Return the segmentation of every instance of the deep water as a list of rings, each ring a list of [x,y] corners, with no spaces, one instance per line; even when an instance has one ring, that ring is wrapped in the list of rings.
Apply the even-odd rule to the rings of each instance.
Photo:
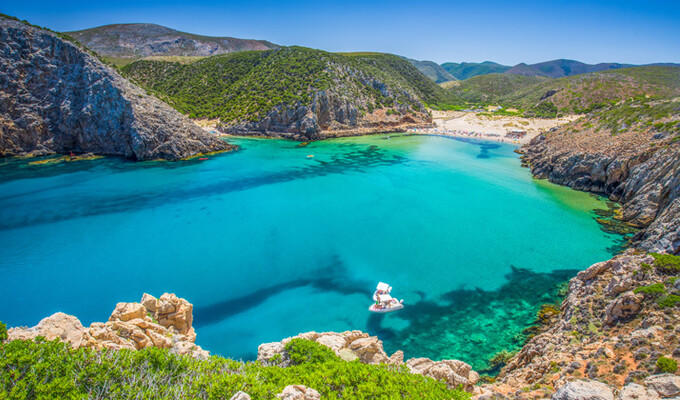
[[[539,305],[554,301],[557,286],[592,263],[609,258],[621,242],[621,236],[601,230],[593,210],[607,206],[593,196],[533,179],[520,165],[511,145],[439,137],[373,136],[314,142],[303,148],[294,142],[240,138],[232,140],[243,147],[239,152],[210,157],[208,161],[131,163],[118,158],[29,167],[28,160],[7,159],[0,162],[0,317],[11,326],[32,325],[58,310],[78,316],[85,324],[106,320],[118,301],[139,301],[144,291],[157,296],[171,291],[195,304],[197,343],[211,352],[235,358],[254,359],[259,344],[310,331],[362,330],[379,335],[389,353],[402,348],[407,357],[458,358],[482,370],[488,359],[500,350],[519,347],[523,329],[533,322]],[[405,309],[385,316],[368,313],[373,288],[380,279],[393,285],[393,295],[404,299]]]

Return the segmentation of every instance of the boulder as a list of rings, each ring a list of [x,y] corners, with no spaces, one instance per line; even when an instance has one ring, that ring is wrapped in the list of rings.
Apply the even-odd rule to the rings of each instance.
[[[290,385],[286,386],[282,392],[276,396],[278,399],[287,400],[320,400],[320,394],[315,390],[302,385]]]
[[[608,260],[603,262],[599,262],[591,266],[585,270],[578,273],[577,278],[584,282],[588,281],[601,274],[611,267],[611,264]]]
[[[342,349],[346,347],[346,339],[338,334],[333,334],[331,335],[327,334],[321,336],[316,339],[316,342],[330,348],[332,350],[337,353]]]
[[[285,345],[281,342],[272,342],[270,343],[264,343],[258,346],[258,352],[257,361],[264,363],[273,363],[272,359],[277,355],[281,355],[281,359],[275,364],[284,367],[289,365],[290,361],[285,352]]]
[[[606,315],[605,320],[605,324],[612,325],[621,319],[626,319],[635,316],[640,311],[644,297],[642,294],[636,294],[631,291],[629,291],[622,294],[611,302],[607,307],[605,311]]]
[[[404,355],[403,351],[399,350],[389,357],[388,364],[393,365],[402,365],[404,362]]]
[[[179,298],[173,294],[165,293],[159,298],[157,305],[157,310],[155,317],[159,324],[167,328],[174,327],[181,334],[186,334],[190,331],[193,320],[193,305],[184,299]]]
[[[680,395],[680,376],[666,373],[668,374],[653,375],[643,381],[647,388],[657,393],[661,398],[668,398]]]
[[[246,393],[242,391],[240,391],[236,393],[229,399],[232,400],[251,400],[251,397]]]
[[[622,388],[618,395],[616,396],[616,400],[660,400],[661,398],[656,392],[648,390],[648,389],[641,385],[633,383],[631,383]]]
[[[157,312],[158,304],[158,299],[146,293],[144,293],[141,300],[141,304],[152,314],[154,314]]]
[[[612,388],[605,384],[600,382],[595,381],[576,380],[567,383],[558,389],[551,398],[551,400],[613,400],[614,398]]]
[[[405,362],[411,373],[427,376],[446,382],[449,388],[454,388],[462,385],[465,390],[469,392],[473,392],[474,384],[478,381],[479,376],[476,372],[472,373],[470,365],[461,361],[455,360],[450,360],[434,361],[427,358],[413,358]]]
[[[86,330],[77,317],[58,312],[51,316],[43,319],[36,326],[29,328],[10,328],[8,331],[8,340],[30,340],[34,339],[38,336],[42,336],[49,340],[57,339],[69,343],[72,347],[76,348],[86,343]]]
[[[349,344],[349,349],[356,353],[361,361],[368,364],[372,364],[387,363],[389,359],[386,353],[384,352],[382,342],[375,336],[355,340]]]
[[[116,307],[109,318],[109,321],[129,321],[133,319],[142,319],[147,315],[147,311],[142,304],[136,303],[117,303]]]

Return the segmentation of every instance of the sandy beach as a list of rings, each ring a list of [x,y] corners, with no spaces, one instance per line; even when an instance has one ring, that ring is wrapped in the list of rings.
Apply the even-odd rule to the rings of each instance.
[[[472,112],[448,111],[433,111],[433,121],[436,127],[417,129],[412,133],[433,134],[472,138],[510,143],[521,145],[527,143],[542,132],[575,120],[579,116],[568,116],[560,118],[552,119],[528,118],[492,115]],[[506,137],[507,133],[514,130],[525,131],[526,135],[521,138],[512,138]]]

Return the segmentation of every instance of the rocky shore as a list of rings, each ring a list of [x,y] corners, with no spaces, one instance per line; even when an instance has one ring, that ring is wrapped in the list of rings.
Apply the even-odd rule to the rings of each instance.
[[[675,397],[680,393],[680,377],[676,375],[658,376],[665,371],[658,367],[660,359],[680,361],[680,315],[677,311],[680,304],[680,269],[662,256],[654,257],[638,250],[629,250],[610,260],[594,264],[571,280],[567,297],[547,325],[522,348],[501,371],[495,383],[481,387],[486,398],[545,398],[558,389],[552,399],[613,399],[615,392],[618,399]],[[659,380],[678,386],[669,396],[654,388]],[[589,391],[608,394],[589,398],[583,394]],[[635,397],[626,393],[644,393],[644,397]],[[586,382],[581,379],[586,378],[592,382]]]
[[[137,160],[161,159],[176,160],[208,152],[225,151],[235,148],[223,140],[207,133],[178,112],[120,76],[114,69],[105,65],[89,52],[53,33],[24,23],[0,17],[0,156],[93,153],[99,155],[115,155]]]
[[[650,132],[626,131],[615,135],[605,130],[596,131],[585,128],[579,122],[539,135],[521,150],[524,154],[523,160],[529,165],[534,176],[576,189],[600,194],[622,203],[623,211],[620,220],[642,229],[632,240],[635,246],[648,251],[667,252],[674,254],[680,252],[680,177],[680,143],[667,136]]]

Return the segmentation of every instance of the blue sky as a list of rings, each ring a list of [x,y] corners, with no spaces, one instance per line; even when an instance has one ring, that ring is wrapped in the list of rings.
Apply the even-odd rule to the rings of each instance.
[[[394,53],[417,59],[441,62],[482,61],[489,60],[511,65],[521,62],[532,63],[560,58],[573,59],[589,63],[616,62],[639,64],[658,62],[680,62],[680,1],[577,0],[569,1],[391,1],[351,0],[336,2],[293,0],[281,2],[265,1],[166,0],[162,1],[44,1],[40,0],[14,1],[3,0],[0,11],[55,30],[68,31],[114,23],[145,22],[161,24],[179,30],[206,35],[262,39],[284,45],[299,45],[333,51],[377,51]]]

